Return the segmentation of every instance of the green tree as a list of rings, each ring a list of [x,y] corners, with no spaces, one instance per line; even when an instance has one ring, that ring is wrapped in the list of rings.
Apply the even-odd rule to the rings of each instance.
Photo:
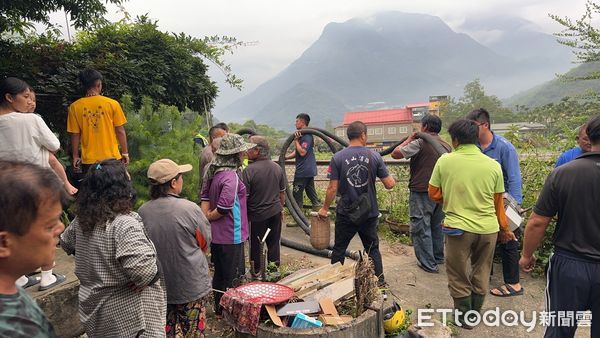
[[[44,23],[49,28],[55,27],[51,24],[49,14],[63,9],[70,17],[71,21],[76,28],[89,28],[104,22],[103,16],[106,12],[105,4],[111,3],[120,5],[124,0],[29,0],[6,1],[0,1],[0,32],[10,32],[22,34],[33,27],[32,22]]]
[[[486,95],[485,90],[479,79],[475,79],[465,85],[463,96],[458,99],[450,98],[447,104],[440,108],[443,121],[446,126],[458,119],[463,117],[473,110],[480,108],[484,108],[489,111],[492,116],[493,122],[509,122],[514,120],[514,114],[508,109],[503,107],[499,98],[494,95]]]
[[[590,65],[591,70],[582,74],[574,74],[571,72],[559,76],[559,79],[564,82],[569,82],[583,80],[595,80],[600,79],[600,71],[592,66],[600,60],[600,30],[592,24],[598,20],[594,16],[600,13],[600,6],[591,0],[587,0],[586,8],[584,13],[580,19],[574,20],[567,17],[562,17],[552,14],[548,14],[551,18],[563,26],[565,28],[560,32],[555,34],[559,43],[572,48],[574,54],[579,63],[586,63]],[[582,100],[597,101],[600,97],[600,93],[594,89],[591,88],[586,91],[574,96]],[[584,67],[578,67],[577,69]]]
[[[555,34],[558,38],[558,42],[573,49],[573,52],[579,62],[583,63],[600,61],[600,30],[593,25],[595,15],[600,14],[600,6],[593,1],[588,0],[586,4],[586,8],[584,13],[580,19],[574,20],[567,17],[563,17],[553,14],[548,14],[551,18],[563,26],[564,28],[561,32]],[[571,78],[575,80],[584,79],[600,79],[600,71],[593,71],[584,76]]]
[[[192,164],[196,169],[198,162],[198,149],[192,141],[200,126],[205,124],[203,117],[190,110],[180,111],[174,106],[160,104],[156,106],[149,97],[144,97],[139,108],[135,108],[131,96],[126,95],[120,98],[128,118],[127,126],[129,150],[132,161],[128,169],[132,177],[132,181],[137,192],[138,206],[149,199],[149,187],[146,174],[149,166],[152,162],[162,158],[169,158],[178,163]],[[197,188],[199,176],[197,169],[184,176],[185,184],[181,195],[193,201],[197,201]]]
[[[105,76],[104,94],[117,99],[126,94],[131,94],[134,106],[140,108],[142,97],[148,96],[156,106],[163,104],[175,106],[181,111],[189,109],[199,112],[212,109],[218,90],[216,84],[208,77],[206,59],[225,66],[222,60],[223,50],[229,50],[237,43],[235,39],[224,37],[218,45],[219,38],[198,39],[184,34],[175,35],[158,30],[156,22],[141,16],[131,23],[125,22],[114,23],[79,33],[73,42],[64,41],[52,32],[30,36],[22,41],[0,40],[0,74],[15,76],[25,79],[38,93],[38,111],[55,131],[64,132],[66,124],[66,110],[68,105],[81,96],[77,76],[79,71],[86,67],[96,68]],[[240,86],[242,82],[230,73],[230,84]]]
[[[246,120],[243,124],[235,123],[228,123],[231,132],[236,132],[244,128],[250,128],[256,131],[258,135],[266,137],[269,143],[270,147],[271,156],[278,156],[283,142],[288,135],[285,131],[277,129],[265,124],[258,124],[253,120]]]

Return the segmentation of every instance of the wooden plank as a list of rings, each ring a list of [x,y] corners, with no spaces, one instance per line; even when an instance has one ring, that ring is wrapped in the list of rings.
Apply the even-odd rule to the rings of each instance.
[[[354,275],[326,287],[310,296],[307,296],[307,298],[311,298],[317,300],[317,301],[325,297],[330,298],[334,303],[339,300],[353,293],[354,291]]]
[[[324,288],[332,284],[348,277],[354,276],[354,268],[346,268],[348,269],[341,270],[337,273],[332,276],[329,276],[325,278],[315,280],[315,281],[310,283],[303,286],[297,291],[295,293],[300,299],[311,293]]]
[[[353,319],[353,317],[348,315],[338,316],[339,315],[332,316],[334,315],[328,315],[322,314],[317,318],[325,325],[337,326],[340,325],[351,322]]]
[[[341,262],[337,262],[334,264],[327,264],[317,267],[309,269],[306,269],[300,270],[284,278],[278,282],[280,284],[287,285],[293,282],[315,273],[319,272],[319,271],[335,267],[336,266],[341,266]]]
[[[327,266],[321,266],[317,267],[304,269],[299,270],[287,276],[279,281],[280,284],[286,284],[294,281],[298,279],[306,276],[326,267]]]
[[[337,310],[333,302],[330,298],[324,297],[320,299],[318,299],[321,310],[322,311],[324,315],[330,315],[337,316],[339,315]]]
[[[313,282],[318,281],[330,279],[336,276],[343,274],[345,275],[347,271],[354,271],[354,264],[338,265],[333,264],[330,269],[325,269],[309,275],[303,277],[297,280],[284,284],[297,291],[301,290],[303,288],[307,287],[307,285],[312,286]]]
[[[328,275],[332,275],[336,273],[342,266],[339,262],[332,265],[328,265],[324,268],[306,275],[285,284],[290,287],[295,289],[320,278],[321,276]]]

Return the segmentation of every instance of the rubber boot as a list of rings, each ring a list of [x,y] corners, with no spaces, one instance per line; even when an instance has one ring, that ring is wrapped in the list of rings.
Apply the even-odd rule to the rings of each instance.
[[[454,325],[466,329],[472,329],[472,327],[465,324],[464,319],[464,314],[472,309],[472,296],[457,298],[453,298],[454,302],[454,308],[458,310],[462,313],[459,317],[454,317],[452,321]]]
[[[481,313],[481,309],[483,305],[485,297],[485,295],[480,295],[472,292],[471,297],[471,302],[472,300],[471,306],[471,310]],[[466,316],[469,318],[469,322],[471,323],[475,323],[477,318],[475,314],[471,314],[470,316]]]
[[[472,310],[474,310],[480,313],[485,299],[485,295],[481,295],[474,293],[471,294],[472,302]]]

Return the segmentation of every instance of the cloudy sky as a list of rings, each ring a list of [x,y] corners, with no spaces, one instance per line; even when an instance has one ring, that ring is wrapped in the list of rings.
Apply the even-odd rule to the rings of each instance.
[[[245,81],[242,92],[228,88],[218,70],[211,66],[211,75],[220,84],[221,92],[216,108],[217,112],[236,99],[248,93],[265,81],[273,77],[293,61],[318,38],[325,25],[330,22],[342,22],[354,17],[365,17],[377,12],[389,10],[428,14],[438,16],[455,29],[467,18],[487,17],[491,20],[497,15],[505,14],[524,18],[535,23],[541,31],[553,34],[561,28],[548,17],[548,13],[579,18],[585,9],[585,0],[482,0],[478,1],[460,0],[257,0],[128,0],[122,5],[131,16],[146,14],[158,21],[160,28],[166,31],[186,33],[197,37],[223,35],[235,37],[239,40],[256,44],[238,49],[235,54],[226,57],[234,72]],[[113,22],[124,17],[115,6],[109,6],[108,18]],[[55,22],[64,22],[64,14],[57,13]],[[485,36],[473,36],[477,39],[490,38]]]

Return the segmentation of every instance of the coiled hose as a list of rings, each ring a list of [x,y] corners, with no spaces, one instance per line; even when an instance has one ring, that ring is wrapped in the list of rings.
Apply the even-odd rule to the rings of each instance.
[[[303,210],[294,199],[292,190],[287,179],[287,175],[285,163],[285,158],[287,150],[295,139],[295,135],[293,132],[283,144],[279,155],[278,162],[284,173],[284,178],[288,189],[286,189],[286,206],[290,214],[294,220],[306,234],[310,236],[310,223],[304,214]],[[339,144],[343,148],[348,147],[348,142],[326,130],[318,128],[305,128],[300,131],[303,135],[307,134],[319,137],[327,144],[331,152],[335,154],[338,150],[335,143]],[[332,247],[330,244],[329,249],[319,250],[305,244],[296,242],[282,237],[281,244],[287,247],[323,257],[330,258],[332,254]],[[418,131],[417,136],[432,145],[440,155],[447,152],[431,135]],[[396,147],[404,142],[408,138],[407,137],[378,152],[382,157],[391,154]],[[245,128],[238,131],[238,134],[243,135],[248,134],[253,135],[257,134],[253,129]],[[346,250],[345,255],[350,258],[354,259],[358,259],[358,253],[353,251]]]

